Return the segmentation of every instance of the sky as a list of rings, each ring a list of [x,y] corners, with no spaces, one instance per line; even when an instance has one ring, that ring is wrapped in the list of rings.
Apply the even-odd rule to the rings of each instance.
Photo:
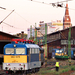
[[[51,22],[51,20],[59,20],[63,21],[63,18],[65,14],[65,8],[55,7],[53,7],[50,3],[60,2],[62,1],[67,1],[65,0],[32,0],[34,1],[27,0],[0,0],[0,7],[6,8],[6,10],[0,8],[0,22],[3,21],[0,25],[0,31],[2,31],[6,33],[14,35],[13,34],[21,33],[19,32],[24,31],[24,33],[27,33],[27,29],[30,28],[31,24],[33,28],[35,26],[35,22],[37,27],[39,26],[39,22],[42,21],[46,22],[44,23]],[[75,0],[71,0],[73,1],[68,1],[69,13],[71,20],[72,26],[75,26]],[[64,6],[66,6],[66,2],[64,2],[63,5]],[[48,4],[43,4],[42,2],[46,3]],[[39,1],[37,2],[33,2],[35,1]],[[14,10],[13,12],[11,11]]]

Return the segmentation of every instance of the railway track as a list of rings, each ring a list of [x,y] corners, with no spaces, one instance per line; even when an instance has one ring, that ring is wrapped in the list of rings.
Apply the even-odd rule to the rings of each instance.
[[[0,70],[0,75],[36,75],[36,73],[30,73],[26,74],[22,73],[18,73],[6,74],[7,73],[2,70]],[[47,68],[51,70],[55,69],[55,66],[51,67],[53,66],[50,64],[46,65],[50,68]],[[42,68],[46,67],[44,66],[40,67]],[[52,63],[52,62],[51,61],[51,63]]]
[[[61,66],[63,62],[63,65],[65,61],[67,65],[68,60],[57,60],[55,61],[49,61],[47,62],[47,66],[45,66],[49,69],[47,70],[54,70],[55,69],[55,65],[56,61],[59,61],[61,64]],[[36,73],[31,73],[27,74],[21,73],[17,74],[15,73],[11,74],[7,74],[3,71],[1,66],[3,65],[0,65],[0,75],[36,75]],[[73,63],[74,61],[73,65],[75,65],[75,60],[72,60]],[[44,64],[41,68],[45,68]]]

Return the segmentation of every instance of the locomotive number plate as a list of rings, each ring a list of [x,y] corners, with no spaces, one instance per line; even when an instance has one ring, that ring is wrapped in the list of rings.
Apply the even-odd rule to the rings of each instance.
[[[11,58],[20,58],[20,56],[11,56]]]

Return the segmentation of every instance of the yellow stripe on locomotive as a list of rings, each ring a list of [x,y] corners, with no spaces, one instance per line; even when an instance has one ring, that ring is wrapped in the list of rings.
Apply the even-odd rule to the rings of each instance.
[[[56,56],[60,56],[65,54],[64,53],[55,53]]]
[[[4,55],[4,63],[27,63],[27,55],[15,55],[17,56],[11,55]]]

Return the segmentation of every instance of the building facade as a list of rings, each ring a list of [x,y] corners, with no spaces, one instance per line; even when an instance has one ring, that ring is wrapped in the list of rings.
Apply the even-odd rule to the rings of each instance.
[[[67,28],[67,29],[55,32],[56,33],[48,34],[47,37],[47,57],[50,58],[51,58],[52,53],[52,49],[55,48],[59,47],[64,48],[68,48],[68,39],[69,35],[68,37],[69,33],[69,28]],[[75,32],[75,26],[73,27],[71,27],[71,48],[75,48],[75,34],[74,36]]]
[[[64,29],[68,28],[72,26],[71,23],[71,19],[69,15],[68,3],[66,3],[65,16],[64,14],[63,23],[63,29]]]

